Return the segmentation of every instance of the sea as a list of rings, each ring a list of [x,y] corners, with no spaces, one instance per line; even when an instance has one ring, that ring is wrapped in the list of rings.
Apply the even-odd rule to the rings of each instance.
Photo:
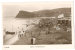
[[[36,23],[37,24],[39,22],[40,18],[19,18],[7,17],[8,18],[3,18],[3,29],[10,32],[14,32],[17,31],[18,27],[21,29],[22,28],[28,29],[26,27],[26,25],[31,25],[29,24]]]

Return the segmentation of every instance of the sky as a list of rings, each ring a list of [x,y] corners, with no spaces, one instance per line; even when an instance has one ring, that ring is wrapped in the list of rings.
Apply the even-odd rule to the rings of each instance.
[[[30,2],[26,3],[28,2],[25,2],[21,3],[23,2],[19,3],[3,3],[2,7],[3,17],[12,17],[10,16],[14,17],[18,14],[20,10],[28,11],[31,12],[41,10],[49,10],[59,8],[68,8],[72,7],[72,2],[68,2],[62,1],[64,2]]]

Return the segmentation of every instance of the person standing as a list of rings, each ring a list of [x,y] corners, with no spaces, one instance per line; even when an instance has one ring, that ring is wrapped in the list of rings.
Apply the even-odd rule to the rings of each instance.
[[[34,42],[36,42],[36,38],[32,37],[34,38],[31,38],[31,44],[33,45],[37,44]]]
[[[18,36],[19,39],[21,37],[20,33],[21,33],[19,26],[17,29],[17,33],[16,33]]]
[[[33,38],[33,45],[35,45],[36,39],[37,38]]]
[[[20,37],[23,37],[24,32],[22,31],[21,30]]]

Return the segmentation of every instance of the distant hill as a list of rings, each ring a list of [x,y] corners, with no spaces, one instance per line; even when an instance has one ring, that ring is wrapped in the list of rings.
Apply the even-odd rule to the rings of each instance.
[[[34,17],[35,14],[30,12],[24,11],[19,11],[18,16],[17,14],[16,18],[27,18]]]
[[[16,17],[17,18],[28,18],[41,17],[56,17],[61,14],[64,14],[65,17],[71,17],[71,8],[57,8],[59,9],[46,10],[42,10],[31,12],[23,11],[19,11],[19,12]]]

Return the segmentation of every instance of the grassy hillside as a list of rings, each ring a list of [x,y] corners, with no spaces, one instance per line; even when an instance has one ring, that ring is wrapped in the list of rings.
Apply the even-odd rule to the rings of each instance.
[[[40,17],[51,17],[55,16],[56,17],[61,14],[63,13],[65,17],[70,17],[71,13],[71,8],[57,8],[59,9],[46,10],[42,10],[31,12],[23,11],[19,11],[19,12],[16,17],[17,18],[27,18]]]

